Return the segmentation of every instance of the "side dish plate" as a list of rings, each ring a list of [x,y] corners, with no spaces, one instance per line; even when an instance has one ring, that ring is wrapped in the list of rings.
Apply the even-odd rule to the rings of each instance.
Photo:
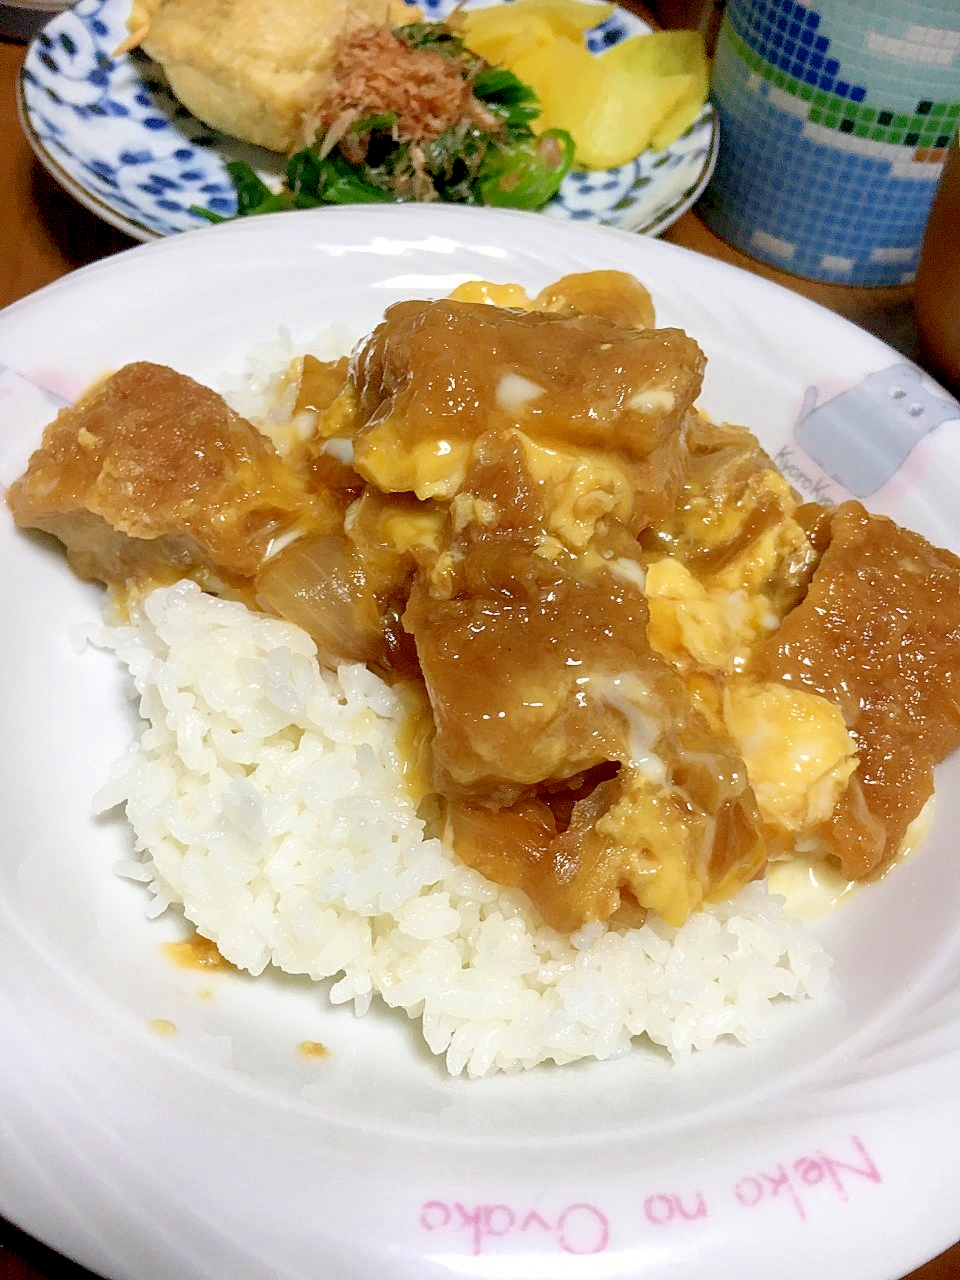
[[[129,0],[83,0],[48,23],[28,48],[20,83],[20,118],[29,142],[42,164],[76,199],[112,225],[142,241],[207,225],[190,207],[201,206],[228,217],[236,211],[235,195],[224,164],[233,159],[247,160],[269,182],[282,178],[283,157],[232,140],[207,128],[181,107],[169,93],[160,68],[139,52],[113,59],[112,52],[125,37]],[[599,223],[650,235],[659,234],[696,201],[710,179],[716,158],[717,128],[714,108],[707,104],[692,127],[666,151],[647,151],[630,163],[613,170],[571,173],[544,212],[556,218]],[[621,9],[587,35],[595,53],[649,27],[633,14]],[[428,0],[421,7],[431,19],[442,18],[456,7],[458,0]]]
[[[0,1213],[111,1280],[215,1280],[463,1277],[640,1280],[742,1280],[746,1276],[880,1280],[903,1274],[960,1237],[960,863],[953,844],[960,817],[960,760],[942,767],[930,828],[918,852],[810,926],[833,956],[833,989],[820,1001],[784,1008],[769,1039],[748,1049],[728,1044],[675,1066],[642,1047],[616,1060],[473,1082],[451,1078],[417,1046],[408,1021],[379,1008],[363,1019],[327,1006],[324,990],[300,979],[176,968],[161,947],[186,933],[178,918],[147,919],[147,891],[113,873],[131,840],[121,818],[93,820],[90,800],[135,727],[120,673],[103,653],[79,651],[73,628],[98,619],[102,593],[74,578],[54,545],[19,532],[0,518],[0,556],[7,621],[1,638],[4,844],[0,858]],[[894,440],[866,503],[959,550],[960,407],[896,353],[839,318],[764,281],[658,241],[516,213],[397,206],[274,215],[143,246],[72,274],[0,314],[1,482],[20,474],[48,419],[96,377],[135,358],[164,362],[215,387],[282,328],[305,342],[336,321],[354,341],[400,298],[442,295],[469,278],[519,282],[535,290],[568,271],[625,268],[650,286],[661,325],[683,325],[709,357],[701,404],[711,416],[748,424],[807,496],[839,497],[860,487],[869,440]],[[822,413],[833,422],[830,476],[804,450]]]

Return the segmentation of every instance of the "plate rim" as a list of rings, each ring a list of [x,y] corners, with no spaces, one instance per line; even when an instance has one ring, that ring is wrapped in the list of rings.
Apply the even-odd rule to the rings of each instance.
[[[16,82],[16,106],[19,123],[33,154],[54,180],[86,209],[116,229],[143,243],[188,231],[204,229],[203,224],[163,233],[134,218],[126,216],[68,172],[45,145],[34,125],[26,95],[27,64],[39,41],[60,21],[72,16],[68,7],[53,13],[28,42]],[[720,121],[715,105],[709,96],[691,127],[709,121],[709,143],[695,178],[678,198],[646,221],[640,220],[636,226],[612,224],[590,216],[575,220],[590,226],[605,226],[632,234],[657,238],[700,199],[713,176],[719,153]],[[655,30],[644,16],[616,0],[608,1],[633,22],[639,22],[650,30]],[[560,217],[538,209],[538,215]],[[601,6],[607,0],[589,0]],[[163,69],[151,61],[161,76]],[[509,3],[511,0],[493,0],[494,3]],[[209,130],[219,137],[226,137],[215,130]],[[604,173],[604,169],[587,172]]]
[[[123,255],[115,255],[52,283],[44,289],[21,300],[23,304],[37,304],[42,295],[45,300],[44,305],[48,304],[52,294],[59,290],[80,289],[84,287],[83,281],[99,270],[116,271],[122,266],[115,260]],[[789,298],[792,306],[805,307],[814,307],[821,312],[825,310],[810,300],[795,294],[779,285],[761,278],[747,275],[740,269],[726,263],[716,263],[725,272],[734,271],[739,278],[746,278],[762,293],[766,290],[775,290]],[[156,242],[135,246],[123,251],[123,254],[156,255],[166,252],[180,252],[181,243],[179,236],[159,238]],[[223,228],[200,229],[208,236],[259,235],[259,227],[255,228],[249,223],[235,223]],[[863,331],[843,318],[827,311],[833,321],[852,328],[861,339],[889,350],[884,343]],[[497,217],[521,218],[528,221],[531,230],[543,224],[533,221],[538,215],[519,211],[496,211]],[[626,238],[627,243],[637,244],[631,233],[614,228],[596,226],[591,228],[591,236],[600,231],[613,234],[616,239]],[[666,244],[656,250],[651,246],[646,251],[663,254],[667,257],[678,253],[688,255],[692,252],[673,245]],[[317,218],[327,216],[327,210],[301,212],[301,219]],[[454,218],[461,216],[463,211],[450,207],[443,212]],[[392,206],[387,218],[394,217]],[[9,319],[11,312],[4,312],[4,317]],[[485,211],[481,216],[487,217],[491,211]],[[401,215],[398,207],[397,216],[398,222]],[[85,271],[89,275],[81,277]]]
[[[24,67],[21,66],[16,85],[16,105],[18,120],[32,153],[45,170],[69,195],[90,212],[111,226],[143,244],[165,238],[145,225],[125,218],[108,204],[73,178],[60,164],[44,145],[35,130],[25,99]]]

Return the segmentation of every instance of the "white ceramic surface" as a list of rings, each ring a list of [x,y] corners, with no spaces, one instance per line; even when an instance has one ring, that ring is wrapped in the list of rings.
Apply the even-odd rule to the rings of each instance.
[[[953,840],[960,814],[960,760],[941,767],[932,825],[918,854],[812,927],[834,956],[834,988],[821,1002],[783,1008],[772,1036],[749,1050],[729,1045],[676,1067],[641,1049],[619,1060],[481,1081],[452,1080],[418,1045],[412,1024],[381,1009],[359,1021],[304,980],[177,969],[160,945],[184,933],[176,918],[146,919],[147,893],[111,872],[130,840],[122,821],[90,818],[91,797],[134,727],[120,674],[104,654],[75,652],[70,628],[98,616],[100,590],[74,580],[54,545],[20,532],[0,518],[0,561],[6,605],[2,673],[3,830],[0,865],[0,1212],[112,1280],[418,1280],[473,1276],[517,1280],[884,1279],[901,1275],[960,1237],[960,866]],[[831,314],[762,280],[654,240],[512,213],[400,206],[278,215],[165,239],[78,271],[0,314],[0,481],[16,478],[54,409],[99,374],[134,358],[161,361],[213,384],[253,345],[285,326],[301,341],[337,318],[359,337],[394,299],[441,295],[470,277],[540,286],[570,270],[618,266],[650,285],[661,323],[686,326],[710,359],[701,403],[711,415],[748,424],[805,486],[830,487],[798,453],[792,430],[819,397],[848,419],[851,456],[862,424],[857,390],[891,378],[911,383],[911,403],[941,407],[947,419],[921,436],[897,474],[867,502],[960,549],[955,489],[960,468],[960,410],[887,347]],[[304,1040],[329,1047],[322,1060],[297,1052]]]
[[[253,165],[270,184],[280,185],[284,158],[224,137],[201,124],[172,98],[159,68],[141,53],[112,58],[113,51],[125,37],[129,0],[81,0],[68,12],[55,17],[32,42],[26,57],[19,87],[20,119],[31,147],[50,173],[87,208],[138,240],[146,240],[206,224],[190,207],[196,204],[230,217],[237,202],[225,163],[240,158]],[[600,223],[651,235],[660,233],[696,201],[712,175],[717,149],[716,114],[707,104],[690,130],[664,151],[649,150],[630,163],[613,170],[571,172],[544,212],[557,218]],[[648,26],[633,14],[620,10],[587,35],[589,47],[597,53]],[[447,16],[462,0],[421,0],[420,6],[432,20]],[[492,0],[464,0],[468,6],[489,4]]]

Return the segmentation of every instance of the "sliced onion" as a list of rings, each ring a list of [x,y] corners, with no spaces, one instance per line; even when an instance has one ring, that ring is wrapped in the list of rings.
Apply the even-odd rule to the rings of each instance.
[[[256,582],[258,601],[277,615],[300,626],[309,633],[317,644],[321,661],[331,665],[344,661],[379,662],[384,658],[384,638],[379,609],[356,550],[343,534],[314,534],[292,543],[262,567]]]

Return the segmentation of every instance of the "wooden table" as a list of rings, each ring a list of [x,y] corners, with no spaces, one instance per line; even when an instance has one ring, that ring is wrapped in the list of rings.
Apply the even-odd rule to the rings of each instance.
[[[132,246],[132,240],[98,220],[59,188],[35,162],[18,126],[15,102],[15,85],[23,53],[22,46],[0,42],[0,239],[0,306],[6,305],[81,266]],[[667,240],[747,268],[794,289],[873,331],[912,358],[917,355],[910,288],[864,289],[821,285],[795,278],[753,262],[717,239],[693,213],[686,214],[664,235]],[[94,1280],[91,1273],[61,1257],[0,1219],[0,1280]],[[914,1273],[908,1280],[960,1280],[960,1243]]]

